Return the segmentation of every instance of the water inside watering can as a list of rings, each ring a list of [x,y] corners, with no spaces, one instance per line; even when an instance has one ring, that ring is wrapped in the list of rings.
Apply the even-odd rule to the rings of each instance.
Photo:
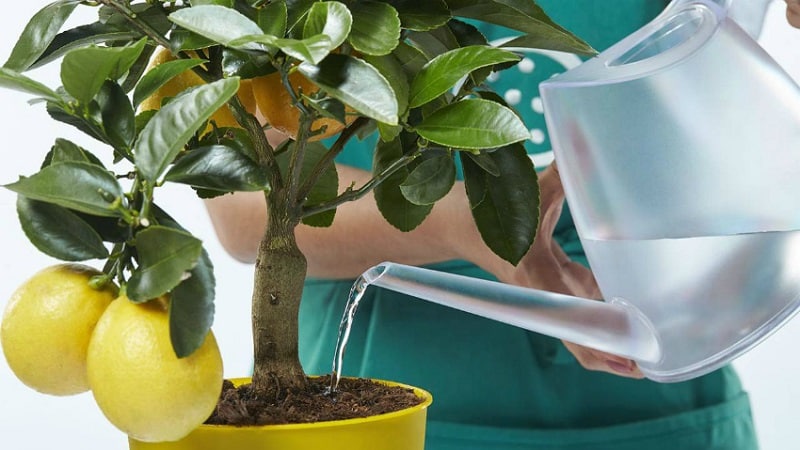
[[[727,355],[766,337],[784,317],[795,312],[800,298],[800,231],[784,231],[672,239],[634,240],[583,240],[584,249],[597,261],[595,275],[601,280],[604,296],[633,304],[650,320],[658,331],[664,359],[652,368],[664,375],[655,374],[654,378],[675,381],[698,374],[689,371],[671,380],[670,369],[697,366],[706,372],[728,361]],[[647,372],[646,362],[642,368]]]

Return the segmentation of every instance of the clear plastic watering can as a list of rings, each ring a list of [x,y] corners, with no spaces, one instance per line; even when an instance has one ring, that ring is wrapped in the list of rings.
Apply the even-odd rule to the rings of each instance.
[[[689,379],[712,371],[754,346],[787,321],[800,307],[800,88],[740,27],[727,17],[728,0],[675,0],[655,20],[598,56],[542,84],[541,90],[549,132],[570,208],[583,245],[605,301],[594,301],[390,263],[380,264],[364,274],[367,282],[594,348],[634,359],[648,379],[667,382]]]

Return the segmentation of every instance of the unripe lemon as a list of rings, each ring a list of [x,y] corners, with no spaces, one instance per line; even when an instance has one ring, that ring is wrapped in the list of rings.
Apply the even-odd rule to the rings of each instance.
[[[26,385],[40,392],[55,395],[69,395],[89,390],[86,365],[87,350],[92,333],[98,320],[117,294],[117,288],[110,283],[100,291],[89,286],[89,279],[102,273],[82,264],[60,264],[42,270],[22,284],[13,294],[5,310],[0,331],[0,339],[5,357],[14,374]]]
[[[291,96],[284,86],[279,73],[277,72],[264,76],[252,78],[252,90],[258,110],[270,126],[294,140],[297,136],[300,124],[300,111],[293,103]],[[326,126],[325,131],[312,137],[310,141],[321,140],[341,132],[346,125],[336,120],[324,117],[316,119],[312,124],[311,130],[315,131]],[[292,72],[287,79],[295,91],[301,90],[305,96],[310,96],[320,90],[315,84],[298,72]],[[349,124],[355,119],[355,115],[347,115],[346,119]],[[348,113],[353,109],[347,108]]]
[[[175,96],[190,87],[204,84],[203,79],[191,70],[187,70],[171,79],[150,96],[143,100],[139,107],[141,111],[154,110],[160,109],[164,99]],[[250,79],[242,79],[237,95],[248,112],[255,113],[256,107]],[[215,122],[218,127],[241,127],[238,123],[227,105],[223,105],[211,116],[210,120]],[[157,51],[150,64],[151,69],[165,62],[175,60],[175,56],[168,50],[162,48]],[[209,132],[211,128],[210,123],[204,132]]]
[[[222,360],[214,335],[210,331],[200,348],[188,357],[178,359],[170,342],[168,308],[161,298],[137,305],[121,295],[105,312],[98,323],[89,345],[88,360],[89,383],[98,406],[111,423],[134,439],[145,442],[175,441],[182,438],[206,420],[214,410],[222,388],[223,376]]]

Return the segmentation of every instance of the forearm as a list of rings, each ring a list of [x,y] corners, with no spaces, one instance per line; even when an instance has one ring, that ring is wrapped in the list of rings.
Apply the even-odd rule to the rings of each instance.
[[[387,260],[408,264],[419,265],[455,259],[470,260],[493,272],[504,264],[484,245],[474,225],[462,183],[457,183],[448,195],[435,205],[432,212],[420,226],[409,232],[402,232],[387,223],[380,213],[371,195],[342,205],[337,209],[335,221],[331,227],[321,228],[299,225],[296,230],[297,243],[308,258],[309,276],[331,278],[353,278],[371,266]],[[266,224],[266,204],[261,194],[238,193],[206,201],[207,206],[220,239],[227,250],[238,259],[251,262],[255,260],[257,247]],[[341,186],[362,185],[370,178],[369,173],[346,166],[338,166]]]

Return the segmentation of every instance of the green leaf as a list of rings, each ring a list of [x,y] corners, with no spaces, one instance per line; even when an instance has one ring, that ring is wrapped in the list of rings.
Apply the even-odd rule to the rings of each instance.
[[[465,154],[469,158],[484,171],[493,176],[497,177],[501,176],[500,169],[497,164],[487,151],[480,151],[479,153],[467,152],[463,152],[459,155],[463,158]]]
[[[3,186],[13,191],[29,198],[55,204],[78,211],[101,216],[114,217],[119,216],[120,212],[112,208],[112,204],[122,198],[124,193],[115,176],[104,169],[93,164],[80,162],[65,162],[48,166],[42,169],[37,173],[29,177],[22,177],[16,182]]]
[[[487,46],[468,46],[449,51],[436,57],[427,64],[423,68],[411,83],[410,94],[410,107],[417,107],[427,103],[450,89],[461,79],[476,69],[506,62],[518,61],[520,57],[513,53],[503,50]]]
[[[108,253],[99,234],[88,224],[76,214],[66,208],[56,205],[30,199],[20,195],[17,200],[17,212],[23,230],[28,239],[38,250],[47,255],[65,261],[81,261],[98,258],[106,258]]]
[[[392,54],[380,56],[365,56],[364,60],[376,68],[384,77],[388,81],[397,101],[399,115],[404,116],[408,108],[409,86],[409,80],[403,67],[399,60]]]
[[[535,237],[539,218],[539,189],[536,172],[531,161],[527,155],[523,144],[515,144],[487,154],[499,168],[501,176],[496,177],[486,172],[470,158],[460,154],[464,170],[465,184],[474,220],[484,241],[493,252],[515,266],[529,250]]]
[[[273,1],[262,7],[258,10],[257,22],[264,34],[281,37],[285,35],[288,25],[288,11],[286,1],[282,0]]]
[[[304,206],[312,207],[333,199],[338,195],[338,176],[335,166],[331,166],[320,176],[305,199]],[[328,149],[322,144],[318,142],[312,142],[307,144],[303,160],[300,177],[301,183],[305,183],[315,166],[326,156]],[[302,219],[304,224],[317,227],[329,227],[333,222],[336,210],[328,210]],[[282,173],[287,176],[290,159],[296,148],[296,142],[290,142],[285,151],[279,155],[278,162]]]
[[[412,203],[403,195],[400,186],[409,175],[409,169],[405,167],[398,170],[375,187],[373,193],[378,207],[383,217],[394,227],[404,232],[411,231],[421,224],[431,211],[434,205],[417,205]],[[390,142],[379,142],[377,146],[372,171],[373,175],[379,174],[403,156],[403,150],[402,139],[400,137]]]
[[[92,164],[103,168],[102,162],[94,155],[71,141],[61,138],[57,138],[55,143],[46,157],[42,168],[54,164],[65,162],[80,162]]]
[[[197,264],[190,272],[190,276],[173,289],[170,297],[169,312],[170,335],[171,343],[177,357],[182,358],[190,355],[204,343],[213,322],[214,312],[215,281],[212,262],[204,249]]]
[[[94,44],[114,44],[118,42],[128,42],[141,36],[139,32],[119,27],[119,26],[96,22],[91,24],[83,25],[65,31],[58,34],[38,59],[30,65],[30,69],[40,67],[58,59],[68,52],[74,49],[88,46]]]
[[[348,55],[336,54],[331,54],[318,65],[303,63],[297,68],[301,73],[323,89],[331,96],[341,101],[363,115],[388,124],[393,125],[398,124],[398,104],[393,90],[386,78],[374,67],[366,62]]]
[[[146,45],[146,40],[142,39],[135,44],[124,47],[101,47],[93,46],[72,50],[64,56],[61,66],[61,80],[66,91],[78,101],[84,103],[90,102],[99,91],[101,87],[106,80],[116,81],[124,75],[136,61]],[[86,70],[89,66],[94,70]]]
[[[42,55],[75,8],[82,1],[78,0],[61,0],[51,3],[36,13],[29,21],[3,67],[18,72],[27,71],[33,63]]]
[[[136,302],[144,302],[169,292],[184,280],[188,274],[197,264],[202,252],[202,242],[187,232],[162,226],[152,226],[137,233],[135,237],[135,245],[138,257],[139,266],[135,269],[127,285],[127,293],[129,298]]]
[[[101,88],[97,100],[101,110],[103,127],[106,135],[114,147],[118,149],[124,149],[126,153],[131,147],[135,138],[135,113],[128,97],[120,85],[111,81],[106,81]]]
[[[230,43],[244,36],[261,35],[262,31],[258,24],[234,9],[216,5],[201,5],[177,10],[169,15],[170,20],[181,27],[226,46],[231,46]],[[244,44],[241,48],[259,50],[260,46],[253,44]]]
[[[398,12],[390,4],[374,1],[367,1],[358,4],[358,8],[353,11],[353,21],[352,30],[349,37],[350,43],[357,51],[367,55],[386,55],[396,48],[400,40],[401,24]]]
[[[422,51],[404,42],[400,42],[397,48],[391,53],[400,63],[404,71],[409,79],[415,76],[429,60],[429,59]]]
[[[35,95],[48,101],[56,103],[60,103],[61,99],[57,93],[48,87],[24,75],[6,68],[0,68],[0,87],[6,88]]]
[[[331,50],[340,46],[347,38],[352,27],[353,19],[349,9],[342,3],[334,1],[315,2],[310,9],[304,26],[303,37],[308,38],[319,35],[326,35],[330,41]]]
[[[166,173],[165,180],[179,183],[188,184],[194,187],[228,192],[241,191],[264,191],[269,189],[267,174],[251,159],[234,149],[223,145],[215,145],[191,150],[188,154],[180,158],[172,168]]]
[[[135,164],[139,171],[148,181],[155,182],[199,128],[222,106],[236,93],[239,87],[239,79],[235,77],[217,81],[199,86],[181,93],[155,113],[142,130],[134,147]]]
[[[518,116],[509,108],[492,101],[481,99],[466,99],[443,107],[424,119],[416,128],[419,135],[431,141],[447,147],[470,149],[477,149],[498,147],[525,140],[529,138],[529,132]]]
[[[288,28],[290,31],[302,23],[309,10],[317,0],[286,0],[288,15],[287,20]]]
[[[413,0],[388,0],[387,3],[393,6],[399,13],[403,28],[411,30],[423,31],[437,28],[447,23],[451,16],[448,6],[443,0],[427,0],[423,1]]]
[[[431,205],[442,198],[450,191],[456,180],[456,170],[452,155],[446,152],[436,152],[431,156],[422,158],[422,160],[411,172],[404,182],[399,186],[404,197],[416,205]],[[432,150],[426,150],[427,154]]]
[[[453,15],[477,20],[502,26],[527,33],[533,38],[537,40],[536,48],[564,51],[572,53],[593,54],[597,52],[583,41],[551,20],[540,6],[529,0],[446,0]],[[530,45],[521,40],[513,45],[517,46],[526,46]],[[511,43],[505,45],[511,46]]]
[[[170,336],[173,349],[178,357],[188,356],[196,350],[203,342],[213,322],[214,313],[215,281],[213,270],[213,265],[206,251],[201,248],[201,254],[196,266],[189,273],[189,277],[185,279],[173,289],[170,298]],[[154,215],[157,222],[162,225],[185,233],[187,231],[158,206],[154,206]]]
[[[204,63],[206,60],[194,58],[192,59],[180,59],[169,61],[162,63],[148,71],[142,78],[135,88],[133,96],[133,102],[134,106],[138,106],[143,101],[154,93],[171,79],[183,72],[191,69]]]

